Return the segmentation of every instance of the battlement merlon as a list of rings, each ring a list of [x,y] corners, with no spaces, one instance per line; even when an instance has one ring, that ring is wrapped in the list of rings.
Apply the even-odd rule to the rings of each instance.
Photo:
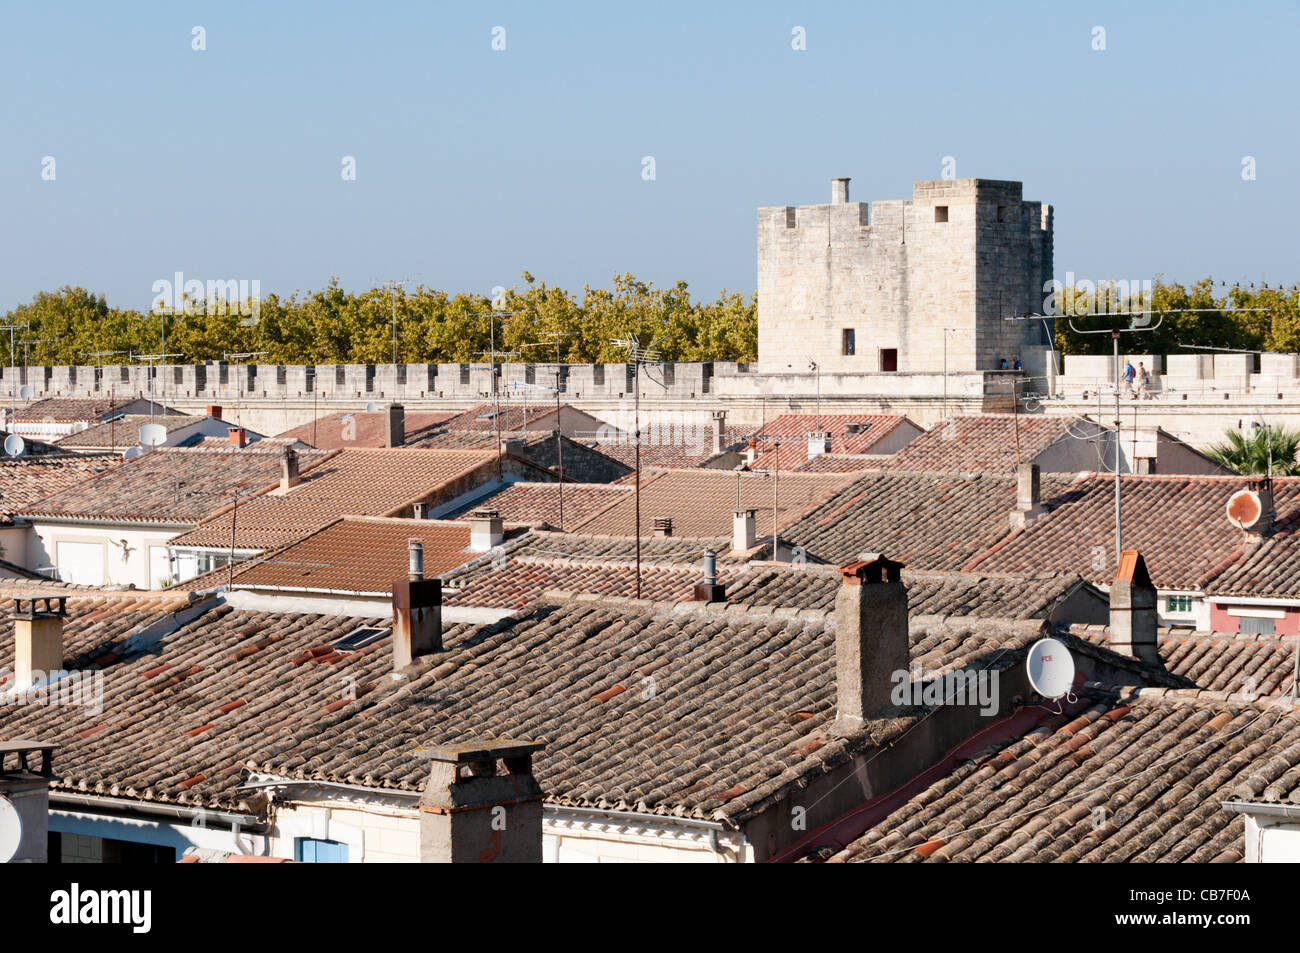
[[[1042,203],[1023,200],[1023,183],[1015,181],[982,179],[923,180],[914,182],[912,199],[892,199],[869,202],[851,202],[848,198],[848,178],[832,179],[832,202],[793,206],[770,206],[757,209],[759,230],[788,230],[831,223],[865,228],[878,221],[882,224],[890,220],[901,222],[905,209],[950,205],[955,206],[1002,206],[1021,205],[1034,207],[1038,218],[1043,218],[1051,207]]]

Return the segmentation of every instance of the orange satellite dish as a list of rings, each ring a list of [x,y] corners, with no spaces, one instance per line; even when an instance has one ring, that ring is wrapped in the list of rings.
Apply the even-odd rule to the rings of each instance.
[[[1235,525],[1243,529],[1248,529],[1259,521],[1263,514],[1263,507],[1258,494],[1254,490],[1243,489],[1234,493],[1229,497],[1226,508],[1228,519]]]

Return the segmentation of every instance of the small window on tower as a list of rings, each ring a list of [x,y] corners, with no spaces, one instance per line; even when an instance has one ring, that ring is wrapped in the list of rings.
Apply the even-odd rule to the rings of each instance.
[[[935,216],[934,221],[937,223],[944,223],[948,222],[948,206],[944,205],[940,206],[935,206]]]
[[[997,222],[1003,222],[1005,214],[1005,206],[997,206],[996,219]]]
[[[880,354],[881,365],[879,369],[883,372],[896,372],[898,368],[898,349],[890,348],[888,349],[881,349]]]
[[[847,356],[853,356],[855,353],[855,330],[851,328],[847,328],[842,330],[842,355]]]

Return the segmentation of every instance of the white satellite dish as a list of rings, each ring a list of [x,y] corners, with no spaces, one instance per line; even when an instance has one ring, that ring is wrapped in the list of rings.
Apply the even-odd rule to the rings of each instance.
[[[15,807],[7,797],[0,795],[0,863],[9,863],[17,853],[20,845],[22,834],[22,823]]]
[[[4,441],[4,450],[7,455],[13,457],[23,456],[25,450],[25,442],[22,437],[16,434],[9,434]]]
[[[127,449],[122,454],[122,458],[125,460],[133,460],[141,456],[144,452],[143,448],[139,446],[135,446]]]
[[[1046,699],[1057,699],[1066,695],[1073,686],[1075,667],[1072,657],[1064,644],[1052,637],[1038,640],[1031,648],[1025,663],[1029,680],[1034,689]]]
[[[375,413],[378,409],[378,405],[372,401],[367,403],[366,408],[366,412],[371,413]]]
[[[33,395],[33,388],[29,385],[23,385],[19,391],[19,398],[25,402],[31,400]]]
[[[146,424],[139,428],[140,445],[146,447],[156,447],[161,445],[167,440],[167,431],[164,425],[160,424]]]

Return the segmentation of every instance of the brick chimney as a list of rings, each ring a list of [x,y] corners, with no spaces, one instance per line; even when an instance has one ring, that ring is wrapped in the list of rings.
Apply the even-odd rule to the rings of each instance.
[[[716,555],[712,550],[706,550],[703,561],[703,578],[701,582],[695,584],[693,592],[693,601],[699,601],[710,603],[726,601],[725,586],[717,582]]]
[[[846,177],[832,178],[831,182],[832,186],[831,200],[831,204],[847,204],[849,201],[849,186],[850,178]]]
[[[756,509],[752,508],[733,511],[733,551],[746,551],[753,548],[756,544],[757,539],[756,528]]]
[[[228,427],[228,443],[232,446],[239,448],[244,448],[247,444],[247,432],[245,428],[241,427]]]
[[[542,863],[542,840],[543,793],[532,772],[532,757],[544,747],[542,743],[491,739],[442,746],[416,749],[416,756],[431,761],[430,775],[420,802],[420,861],[428,863]]]
[[[1035,463],[1024,463],[1017,466],[1017,495],[1016,508],[1010,513],[1010,525],[1013,530],[1025,528],[1047,511],[1041,504],[1040,477],[1040,466]]]
[[[53,777],[52,752],[57,747],[54,743],[20,739],[0,740],[0,795],[9,801],[22,826],[14,855],[7,860],[12,863],[48,863],[49,832],[48,828],[49,806],[48,787]],[[40,754],[39,766],[28,758],[34,754]]]
[[[395,671],[403,669],[416,658],[441,650],[441,579],[424,579],[422,543],[418,540],[408,540],[409,578],[392,583],[392,609],[393,663]]]
[[[389,448],[404,446],[405,440],[404,406],[397,403],[392,403],[387,407],[385,423],[385,446]]]
[[[285,445],[281,455],[281,473],[280,486],[281,490],[287,490],[297,485],[300,481],[298,454],[292,446]]]
[[[673,518],[670,516],[660,516],[654,518],[653,525],[654,536],[660,538],[668,538],[673,536]]]
[[[712,412],[711,449],[711,456],[717,456],[723,452],[725,441],[727,410],[717,410]]]
[[[1116,653],[1160,665],[1157,637],[1157,591],[1150,578],[1144,559],[1137,550],[1123,550],[1118,573],[1112,582],[1109,595],[1110,613],[1110,636],[1108,647]]]
[[[873,553],[864,555],[863,560],[839,567],[843,579],[834,604],[837,707],[835,731],[842,734],[858,730],[866,719],[881,715],[890,709],[894,673],[908,671],[910,652],[907,590],[901,580],[902,564]]]
[[[15,671],[14,688],[28,688],[37,680],[44,680],[51,673],[63,669],[63,627],[66,614],[66,598],[61,596],[39,596],[29,598],[15,597],[13,615],[15,646]]]
[[[471,511],[469,516],[470,534],[470,552],[486,552],[497,546],[501,545],[504,539],[503,523],[498,510],[491,508],[481,508]]]
[[[208,417],[220,420],[222,415],[223,408],[219,405],[208,405],[206,408],[206,414]]]

